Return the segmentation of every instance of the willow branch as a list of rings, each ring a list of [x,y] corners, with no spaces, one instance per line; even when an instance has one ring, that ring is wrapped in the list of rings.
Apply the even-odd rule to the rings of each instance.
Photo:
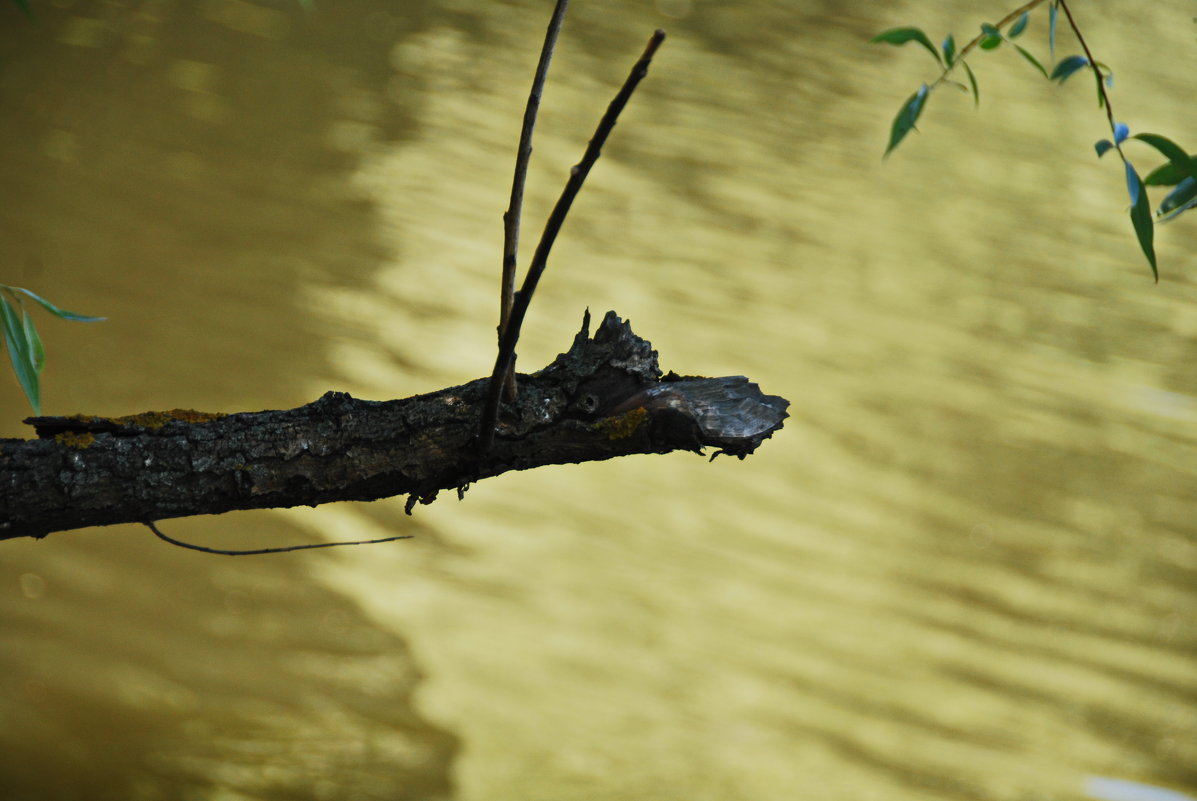
[[[945,69],[943,74],[935,83],[942,83],[955,66],[963,60],[965,56],[978,46],[980,42],[987,38],[988,34],[982,32],[963,46],[957,54],[953,64]],[[1048,0],[1030,0],[1012,11],[996,23],[994,27],[1000,30],[1017,19],[1023,14],[1029,12]]]

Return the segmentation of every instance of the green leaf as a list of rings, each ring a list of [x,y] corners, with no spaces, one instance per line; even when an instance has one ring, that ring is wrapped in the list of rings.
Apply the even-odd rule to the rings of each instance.
[[[1126,164],[1126,174],[1128,190],[1131,200],[1130,218],[1140,245],[1151,266],[1154,277],[1157,283],[1159,278],[1156,257],[1153,244],[1154,228],[1152,217],[1146,193],[1139,176],[1129,160]]]
[[[1162,223],[1166,223],[1170,222],[1180,215],[1197,207],[1197,197],[1193,197],[1188,203],[1167,215],[1158,219],[1158,222]]]
[[[40,375],[44,368],[45,360],[45,355],[43,343],[26,309],[22,308],[22,325],[27,347],[35,373]]]
[[[896,147],[915,125],[925,105],[926,99],[929,93],[929,87],[925,83],[920,86],[919,90],[908,98],[900,109],[892,124],[890,140],[885,153],[886,157]]]
[[[1044,66],[1029,52],[1020,45],[1014,45],[1020,54],[1046,78],[1049,76]]]
[[[18,7],[24,14],[28,18],[32,19],[33,15],[32,11],[27,0],[15,0],[15,2]]]
[[[871,39],[869,43],[885,43],[900,46],[910,41],[916,41],[931,53],[938,63],[942,65],[942,61],[938,51],[921,29],[914,27],[900,27],[887,30]]]
[[[946,65],[950,67],[954,64],[956,51],[956,47],[953,35],[949,33],[942,43],[942,48]]]
[[[1171,140],[1160,135],[1149,133],[1141,133],[1130,137],[1141,141],[1153,147],[1169,159],[1169,164],[1177,174],[1183,177],[1197,177],[1197,161],[1186,154],[1182,148]],[[1147,183],[1152,183],[1151,178],[1158,172],[1158,168],[1148,176]]]
[[[1057,80],[1062,83],[1077,71],[1089,65],[1089,62],[1085,57],[1077,55],[1074,55],[1063,58],[1059,63],[1057,63],[1049,76],[1050,80]]]
[[[1094,147],[1099,158],[1103,156],[1107,152],[1115,147],[1114,143],[1106,139],[1102,139],[1095,143]]]
[[[1192,206],[1197,197],[1197,179],[1190,177],[1183,180],[1164,198],[1156,212],[1157,216],[1168,215],[1167,219],[1171,219]]]
[[[1055,49],[1055,37],[1058,9],[1058,2],[1052,2],[1049,8],[1049,54],[1052,61],[1055,61],[1054,51]]]
[[[1180,183],[1186,176],[1173,163],[1169,162],[1162,165],[1151,172],[1144,180],[1145,185],[1171,186]],[[1194,154],[1189,157],[1191,161],[1197,162],[1197,154]]]
[[[1029,12],[1024,12],[1009,30],[1007,34],[1010,39],[1016,38],[1023,33],[1029,20]]]
[[[38,376],[20,318],[8,297],[0,295],[0,315],[2,319],[5,342],[14,371],[24,393],[35,413],[40,415],[40,392]]]
[[[979,107],[979,88],[974,73],[966,62],[961,62],[963,65],[967,74],[973,93],[975,101],[975,107]]]
[[[1003,39],[1002,35],[996,27],[988,23],[982,23],[981,29],[984,36],[980,43],[980,47],[985,50],[990,50],[995,49],[1002,43]]]
[[[81,322],[97,322],[106,320],[106,318],[89,316],[61,309],[42,297],[25,288],[5,285],[0,284],[0,289],[22,293],[30,297],[51,313],[63,319]]]

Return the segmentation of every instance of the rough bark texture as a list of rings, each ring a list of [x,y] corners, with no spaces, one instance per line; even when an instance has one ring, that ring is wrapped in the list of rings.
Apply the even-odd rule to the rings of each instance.
[[[569,351],[536,374],[519,376],[519,401],[503,406],[494,442],[485,453],[478,453],[479,421],[488,379],[401,400],[368,402],[335,391],[299,408],[219,416],[179,410],[112,419],[86,416],[29,418],[38,440],[0,439],[0,538],[41,537],[58,530],[259,508],[299,506],[409,494],[408,512],[416,502],[430,503],[440,489],[462,489],[475,481],[509,471],[554,464],[602,460],[630,454],[713,448],[743,458],[782,425],[788,400],[764,394],[743,376],[719,378],[660,376],[656,351],[610,311],[591,339],[588,314]]]

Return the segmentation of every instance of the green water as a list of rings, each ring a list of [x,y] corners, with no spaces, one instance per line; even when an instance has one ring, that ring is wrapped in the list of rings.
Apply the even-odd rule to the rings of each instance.
[[[1197,792],[1197,436],[1197,307],[1190,221],[1157,232],[1163,280],[1154,286],[1126,220],[1120,168],[1091,154],[1105,123],[1086,82],[1053,87],[1009,52],[977,59],[983,106],[946,91],[934,95],[916,136],[881,162],[892,112],[931,70],[927,54],[865,45],[882,28],[915,21],[963,40],[981,19],[974,3],[623,3],[574,0],[545,97],[529,188],[524,253],[606,104],[656,26],[671,34],[567,221],[525,328],[519,365],[530,371],[566,348],[586,309],[617,309],[678,373],[744,374],[793,403],[786,427],[746,462],[674,454],[500,476],[404,517],[401,500],[170,522],[171,534],[226,547],[414,533],[395,545],[233,561],[169,548],[135,526],[71,532],[0,547],[1,783],[9,798],[426,799],[1082,799],[1086,776],[1105,776]],[[316,3],[314,10],[212,0],[206,3],[64,4],[0,23],[0,182],[14,199],[0,210],[0,280],[34,288],[69,308],[110,317],[101,327],[47,321],[46,412],[122,413],[179,406],[228,411],[295,406],[333,388],[372,398],[400,397],[476,378],[492,366],[501,227],[520,117],[548,11],[547,3]],[[1134,9],[1075,3],[1093,48],[1119,72],[1114,97],[1120,120],[1192,143],[1191,77],[1177,65],[1197,48],[1188,5],[1163,1]],[[0,436],[24,436],[22,400],[13,381],[0,382]],[[1027,44],[1046,51],[1042,19]]]

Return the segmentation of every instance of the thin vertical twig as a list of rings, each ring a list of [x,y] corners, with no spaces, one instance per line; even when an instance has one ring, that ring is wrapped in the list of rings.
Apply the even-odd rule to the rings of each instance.
[[[570,177],[548,219],[519,293],[515,296],[510,317],[501,337],[498,354],[489,384],[486,404],[482,414],[479,445],[482,454],[488,450],[493,440],[502,390],[501,377],[514,367],[515,349],[522,324],[535,289],[547,265],[547,258],[571,206],[615,125],[619,116],[638,84],[646,75],[653,56],[666,36],[664,30],[657,30],[651,37],[644,51],[600,121],[580,162],[570,170]]]
[[[524,115],[518,147],[509,206],[503,216],[504,226],[504,244],[502,265],[500,318],[498,335],[500,343],[509,321],[513,304],[517,261],[519,233],[526,176],[532,151],[532,136],[547,74],[569,0],[557,0],[546,34]],[[503,377],[508,400],[515,400],[514,363]]]

